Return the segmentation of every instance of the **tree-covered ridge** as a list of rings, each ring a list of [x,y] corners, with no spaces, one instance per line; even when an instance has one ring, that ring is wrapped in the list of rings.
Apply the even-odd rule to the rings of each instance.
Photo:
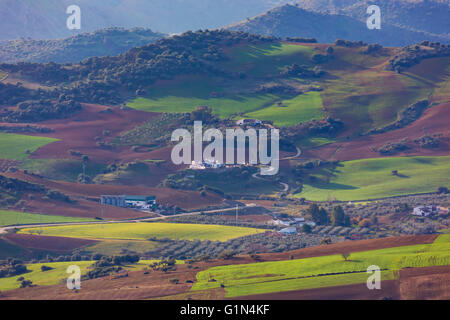
[[[379,43],[385,46],[403,46],[422,41],[426,39],[446,43],[450,41],[449,36],[444,34],[433,34],[419,30],[415,30],[392,24],[386,23],[384,19],[380,30],[368,30],[365,19],[369,16],[364,12],[357,18],[337,12],[331,14],[322,12],[308,11],[297,6],[287,4],[273,9],[263,14],[226,27],[230,30],[248,32],[254,34],[260,34],[268,36],[284,37],[296,37],[315,38],[322,43],[331,43],[338,39],[342,38],[355,41],[362,40],[369,43]]]
[[[0,62],[8,63],[25,62],[34,62],[39,63],[54,62],[58,63],[77,62],[93,56],[113,56],[121,54],[134,47],[142,46],[157,41],[166,35],[148,29],[140,28],[127,29],[119,28],[109,28],[89,33],[84,33],[63,39],[47,40],[22,39],[7,41],[0,45]]]
[[[225,48],[242,43],[247,43],[257,44],[267,42],[275,42],[275,38],[249,34],[241,32],[233,32],[221,30],[209,31],[209,30],[194,32],[189,31],[183,34],[162,39],[153,44],[131,49],[127,53],[112,57],[94,57],[86,59],[78,64],[58,64],[53,62],[44,64],[32,63],[4,64],[0,65],[0,69],[16,74],[21,78],[36,82],[55,86],[54,91],[47,91],[48,97],[57,97],[61,94],[65,94],[69,99],[93,102],[116,104],[122,102],[117,89],[127,90],[131,93],[139,95],[143,93],[143,87],[151,84],[158,80],[170,79],[176,76],[191,74],[203,74],[220,75],[228,77],[240,76],[237,74],[217,68],[216,63],[227,58],[224,53]],[[15,103],[30,99],[29,97],[23,100],[13,99],[9,96],[0,97],[0,104]],[[24,89],[1,86],[0,90],[13,92],[24,91]],[[26,95],[35,95],[30,92],[22,92]]]

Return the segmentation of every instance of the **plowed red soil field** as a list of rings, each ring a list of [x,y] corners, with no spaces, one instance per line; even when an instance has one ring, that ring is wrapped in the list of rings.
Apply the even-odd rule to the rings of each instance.
[[[71,238],[59,237],[53,237],[33,235],[23,234],[9,234],[4,238],[15,244],[25,248],[39,249],[44,250],[59,252],[70,252],[76,249],[92,244],[96,243],[99,241],[92,240]]]

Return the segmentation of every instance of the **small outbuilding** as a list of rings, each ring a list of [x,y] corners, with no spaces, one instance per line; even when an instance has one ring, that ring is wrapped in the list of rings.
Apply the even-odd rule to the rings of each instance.
[[[285,228],[279,231],[281,234],[288,235],[296,235],[297,233],[297,229],[294,227],[287,227],[289,228]]]

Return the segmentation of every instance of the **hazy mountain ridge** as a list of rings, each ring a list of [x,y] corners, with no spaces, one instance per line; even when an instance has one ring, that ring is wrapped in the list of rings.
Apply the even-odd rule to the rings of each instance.
[[[281,37],[312,37],[317,38],[319,42],[323,42],[328,43],[333,42],[337,39],[358,40],[362,40],[369,43],[379,43],[390,46],[402,46],[407,45],[425,40],[438,41],[445,43],[449,43],[450,37],[442,35],[438,35],[410,30],[387,24],[383,24],[381,30],[368,30],[366,23],[344,15],[320,13],[321,12],[307,11],[297,6],[289,5],[284,5],[271,10],[263,14],[247,20],[227,27],[229,30]]]
[[[5,63],[15,63],[20,61],[29,62],[55,62],[60,63],[73,62],[77,62],[92,56],[97,56],[118,55],[125,52],[131,48],[146,45],[164,37],[164,34],[154,32],[150,29],[136,28],[128,30],[120,28],[110,28],[90,33],[85,33],[73,36],[65,39],[55,40],[11,40],[0,43],[0,62]]]
[[[34,39],[44,39],[65,38],[79,33],[83,33],[111,27],[122,27],[126,28],[143,27],[165,33],[180,33],[188,30],[207,29],[217,28],[264,12],[269,9],[288,2],[287,0],[223,0],[118,0],[38,0],[0,0],[0,40],[10,40],[30,37]],[[66,7],[75,3],[81,7],[81,30],[67,30],[66,25]]]
[[[336,0],[332,1],[326,0],[302,0],[297,2],[299,7],[310,10],[326,13],[347,15],[361,21],[365,21],[367,16],[366,11],[367,7],[372,4],[378,5],[381,9],[382,17],[382,22],[392,25],[399,26],[412,30],[421,31],[438,34],[449,34],[450,30],[450,5],[449,1],[443,0],[388,0],[366,1],[344,0]]]

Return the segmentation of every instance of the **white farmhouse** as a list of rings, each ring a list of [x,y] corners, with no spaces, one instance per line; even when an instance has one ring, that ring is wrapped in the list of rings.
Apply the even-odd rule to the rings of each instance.
[[[433,214],[438,214],[439,210],[439,206],[435,206],[431,205],[432,206],[421,206],[415,207],[412,214],[416,216],[421,216],[426,217]]]

